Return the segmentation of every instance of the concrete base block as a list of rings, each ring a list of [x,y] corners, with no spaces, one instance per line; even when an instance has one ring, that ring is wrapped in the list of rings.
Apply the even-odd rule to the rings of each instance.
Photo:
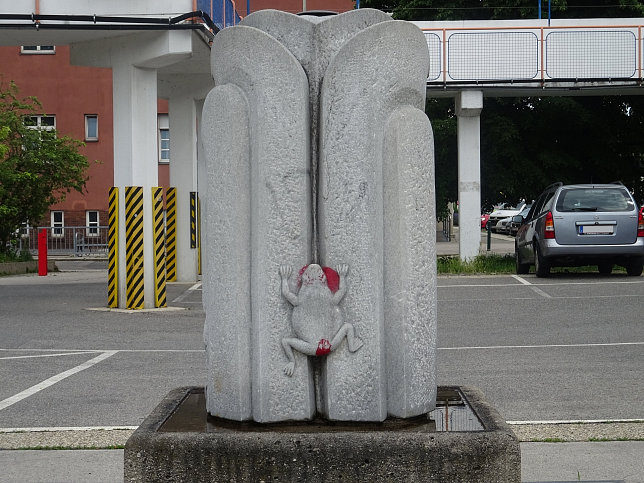
[[[35,261],[17,262],[10,262],[0,263],[0,275],[11,275],[29,273],[38,273],[38,262],[36,259]],[[59,271],[54,261],[48,261],[47,265],[48,269],[48,272],[54,272]]]
[[[195,482],[226,481],[421,481],[520,482],[521,474],[520,448],[517,438],[495,410],[485,401],[480,391],[469,387],[438,387],[437,410],[427,415],[410,419],[389,419],[382,423],[331,423],[324,420],[273,424],[241,423],[214,419],[206,414],[203,388],[185,387],[171,391],[128,440],[125,450],[125,481],[140,482],[156,481]]]

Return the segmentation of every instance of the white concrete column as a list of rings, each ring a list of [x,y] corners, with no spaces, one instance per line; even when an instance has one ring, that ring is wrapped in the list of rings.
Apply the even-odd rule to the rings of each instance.
[[[120,63],[113,66],[114,151],[114,185],[119,187],[120,204],[119,217],[119,308],[126,308],[126,237],[125,214],[125,186],[143,186],[144,234],[144,308],[154,308],[154,250],[153,246],[151,188],[158,185],[157,130],[157,70],[140,68],[127,63]]]
[[[480,232],[480,208],[481,204],[480,187],[480,114],[483,107],[483,95],[481,91],[461,91],[456,98],[456,113],[458,117],[458,173],[459,225],[460,229],[459,246],[459,255],[461,260],[469,260],[479,255],[481,233]]]
[[[120,197],[118,290],[119,294],[119,308],[126,308],[126,267],[125,186],[143,186],[144,214],[143,238],[144,254],[144,308],[154,308],[154,275],[151,188],[158,185],[157,101],[158,94],[157,70],[188,59],[192,56],[192,33],[188,31],[164,31],[160,32],[145,32],[108,39],[100,39],[70,45],[72,64],[112,68],[113,74],[114,180],[114,186],[118,187]]]
[[[176,261],[177,275],[177,282],[193,282],[197,280],[198,268],[198,249],[190,247],[190,191],[197,191],[197,122],[198,114],[196,102],[191,96],[175,96],[169,98],[169,113],[171,152],[170,167],[170,185],[177,188],[177,257]]]

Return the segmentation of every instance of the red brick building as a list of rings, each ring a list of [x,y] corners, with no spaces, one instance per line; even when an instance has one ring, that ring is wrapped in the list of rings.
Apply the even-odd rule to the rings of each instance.
[[[54,46],[46,49],[2,46],[0,50],[0,74],[4,83],[13,81],[18,85],[20,97],[35,96],[42,104],[42,115],[38,120],[44,125],[53,126],[60,134],[84,141],[85,145],[81,150],[90,163],[89,177],[84,194],[73,191],[67,195],[65,200],[53,206],[43,221],[32,221],[32,225],[53,226],[55,220],[65,226],[107,225],[107,191],[112,184],[113,176],[113,124],[112,101],[112,74],[110,69],[74,66],[70,64],[69,46]],[[159,167],[159,181],[162,186],[168,185],[168,162],[160,158]],[[167,102],[159,100],[159,119],[161,129],[167,116]]]
[[[70,65],[70,47],[62,45],[58,46],[0,46],[0,77],[4,83],[15,81],[22,97],[35,96],[43,105],[43,116],[38,120],[44,125],[53,126],[59,133],[86,142],[81,151],[90,162],[89,177],[85,192],[81,194],[74,191],[68,194],[65,200],[53,206],[43,220],[30,220],[31,226],[107,226],[107,193],[114,180],[112,77],[111,69]],[[237,11],[243,18],[249,4],[251,12],[271,8],[297,13],[303,10],[328,10],[342,12],[355,8],[352,0],[307,0],[303,1],[283,0],[251,0],[247,3],[243,0],[235,5]],[[159,185],[165,187],[169,185],[169,164],[171,157],[168,122],[168,102],[160,99],[158,103],[159,171]]]

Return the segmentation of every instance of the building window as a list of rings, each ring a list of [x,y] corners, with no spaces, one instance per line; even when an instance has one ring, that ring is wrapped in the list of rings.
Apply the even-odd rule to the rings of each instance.
[[[26,126],[30,128],[50,131],[56,129],[56,119],[54,115],[37,115],[35,116],[27,116],[24,121]]]
[[[21,46],[21,54],[55,54],[55,46],[51,45],[34,45],[30,46]]]
[[[158,115],[159,137],[159,163],[168,163],[170,160],[170,141],[169,120],[168,115]]]
[[[51,228],[52,226],[51,233],[52,237],[64,237],[64,211],[51,211]]]
[[[89,237],[97,237],[99,234],[99,211],[86,211],[86,227],[87,225],[86,234]]]
[[[98,116],[93,114],[91,115],[87,114],[85,117],[85,141],[98,141]]]

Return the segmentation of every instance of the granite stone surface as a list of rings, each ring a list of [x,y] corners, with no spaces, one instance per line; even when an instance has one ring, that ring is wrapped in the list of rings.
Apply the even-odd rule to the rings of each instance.
[[[437,314],[435,238],[426,235],[435,231],[435,198],[433,190],[426,189],[434,184],[433,155],[433,137],[430,123],[424,111],[407,104],[389,115],[385,128],[384,149],[384,243],[385,247],[384,266],[384,320],[387,361],[387,395],[389,416],[404,418],[426,413],[433,409],[436,395],[436,366]]]
[[[413,141],[416,159],[399,159],[395,156],[384,157],[386,149],[390,154],[403,147],[385,145],[387,120],[399,108],[406,106],[419,110],[424,109],[426,80],[429,63],[424,37],[418,29],[406,22],[390,21],[373,25],[359,32],[343,46],[330,63],[324,78],[321,95],[321,126],[319,214],[320,257],[323,264],[348,263],[352,266],[351,286],[344,301],[346,320],[354,324],[357,333],[365,342],[364,350],[354,355],[340,350],[328,357],[323,382],[323,414],[334,420],[384,420],[388,413],[387,390],[387,359],[409,350],[410,346],[387,343],[386,330],[402,330],[400,306],[387,307],[389,328],[385,327],[385,293],[397,293],[409,298],[408,306],[418,303],[418,310],[431,301],[418,298],[432,293],[436,271],[423,256],[432,254],[427,249],[416,259],[396,243],[401,227],[397,222],[407,209],[417,210],[415,206],[407,207],[396,202],[397,196],[416,198],[424,204],[416,216],[414,229],[419,236],[430,233],[433,225],[433,185],[423,185],[433,168],[431,129],[423,133],[416,129]],[[385,206],[385,183],[391,182],[384,175],[396,169],[385,164],[413,161],[420,177],[417,184],[401,183],[388,191],[389,206]],[[418,366],[407,365],[406,369],[424,371],[428,364],[423,360],[434,356],[435,337],[425,338],[423,342],[428,350],[423,353],[416,352]],[[405,271],[426,280],[429,288],[428,293],[410,291],[403,283]],[[432,406],[432,393],[426,392],[426,404],[416,407],[422,413],[422,406]],[[431,312],[421,314],[429,325],[436,325]],[[401,281],[389,287],[388,283],[397,279]],[[388,141],[399,141],[390,135]],[[426,121],[421,127],[430,128]]]
[[[240,317],[231,317],[223,321],[215,308],[215,300],[205,300],[207,317],[206,340],[209,355],[219,353],[218,360],[234,357],[244,358],[250,369],[250,394],[244,395],[244,401],[251,399],[252,420],[266,422],[288,419],[309,419],[315,412],[312,381],[306,358],[302,357],[298,371],[290,378],[283,376],[284,356],[280,340],[289,334],[289,305],[281,298],[279,268],[283,264],[304,265],[310,261],[311,211],[309,180],[309,131],[308,86],[305,73],[292,54],[272,37],[253,27],[239,26],[225,29],[216,36],[212,49],[212,71],[216,86],[235,85],[244,97],[239,108],[248,110],[248,136],[236,146],[236,135],[226,136],[226,131],[204,136],[204,148],[214,153],[207,158],[214,170],[233,152],[244,150],[249,164],[236,172],[213,174],[206,183],[229,184],[230,199],[220,201],[216,188],[207,208],[207,223],[240,217],[247,220],[236,234],[231,234],[223,227],[207,227],[208,253],[213,254],[225,245],[237,244],[232,250],[246,251],[241,257],[223,255],[226,259],[223,269],[208,264],[208,270],[220,273],[204,280],[208,297],[219,299],[228,292],[230,297],[218,304],[240,304]],[[204,106],[204,128],[217,122],[215,118],[237,122],[233,117],[237,110],[208,110]],[[230,330],[239,335],[242,351],[211,336],[211,330],[221,333]],[[234,289],[230,288],[231,278],[240,284]],[[212,414],[220,414],[219,408],[210,406]],[[235,201],[235,192],[243,199],[239,205]],[[219,371],[213,361],[209,371]],[[209,394],[218,387],[209,385]],[[250,341],[244,349],[244,340]]]
[[[264,422],[311,419],[317,412],[330,419],[342,421],[383,421],[388,415],[411,417],[431,410],[435,398],[436,284],[434,242],[433,140],[430,123],[423,114],[429,57],[425,39],[419,28],[375,10],[362,9],[331,17],[299,16],[272,10],[253,12],[238,25],[219,32],[212,45],[211,69],[216,86],[204,104],[202,134],[207,159],[204,300],[207,315],[204,333],[209,369],[206,403],[211,414],[230,419]],[[322,283],[315,294],[302,290],[302,276],[314,265]],[[341,271],[342,297],[333,294],[330,268]]]
[[[252,418],[251,389],[251,369],[249,355],[251,348],[250,246],[251,220],[250,204],[251,200],[249,141],[249,121],[248,104],[242,90],[233,84],[223,84],[213,89],[205,100],[204,113],[227,112],[231,117],[203,116],[202,125],[203,146],[208,159],[218,159],[217,163],[210,162],[207,166],[208,183],[202,197],[202,224],[204,244],[202,250],[203,294],[202,299],[206,315],[204,338],[206,342],[207,378],[207,406],[213,415],[235,420],[244,420]]]

